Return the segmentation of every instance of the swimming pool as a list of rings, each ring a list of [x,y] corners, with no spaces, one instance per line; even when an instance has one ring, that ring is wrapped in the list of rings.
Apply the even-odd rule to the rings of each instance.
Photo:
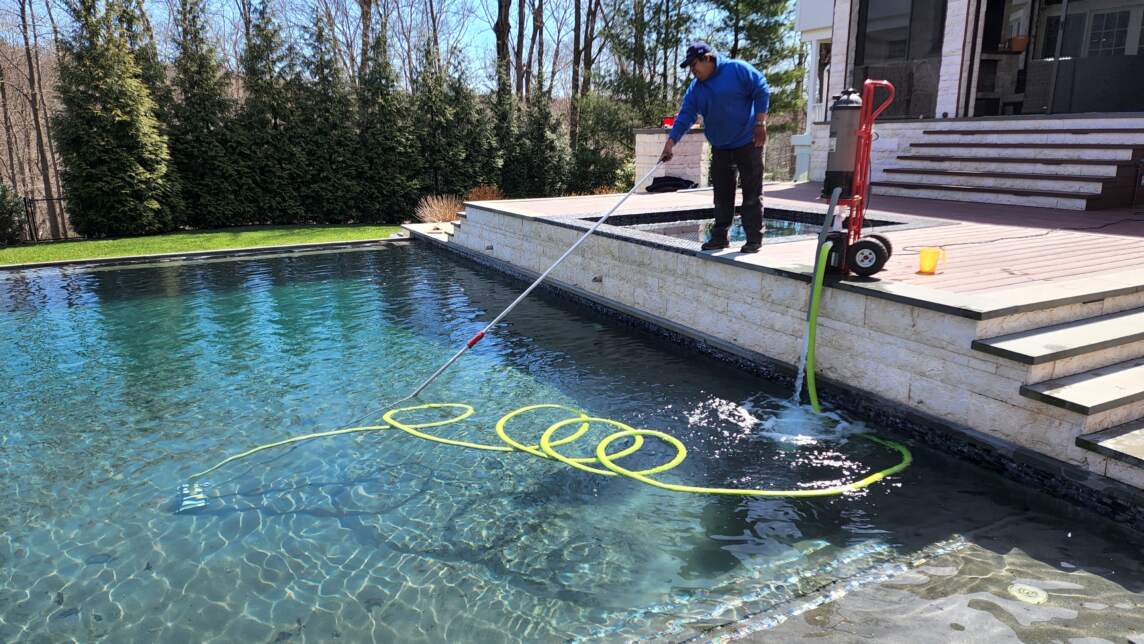
[[[480,268],[413,246],[118,268],[31,271],[0,275],[0,333],[9,340],[9,359],[0,363],[6,413],[0,460],[10,486],[0,505],[0,639],[218,640],[543,641],[702,637],[713,627],[778,610],[840,582],[872,578],[922,557],[965,547],[1000,525],[1041,545],[1013,564],[1015,573],[1036,576],[1058,556],[1084,568],[1107,567],[1087,600],[1115,595],[1091,634],[1116,633],[1140,611],[1139,545],[1132,533],[939,454],[915,446],[913,468],[857,494],[821,499],[748,499],[685,495],[592,475],[521,454],[493,454],[432,444],[393,431],[322,440],[260,455],[211,474],[211,505],[195,514],[174,515],[174,490],[188,475],[255,444],[340,426],[411,389],[522,290],[520,284]],[[788,402],[789,390],[539,293],[429,390],[424,400],[472,403],[477,412],[448,436],[495,442],[491,427],[502,414],[530,403],[558,403],[630,424],[670,432],[688,445],[689,459],[666,478],[687,483],[744,487],[795,487],[809,480],[850,480],[895,462],[895,455],[852,436],[866,430],[904,440],[835,413],[817,418]],[[1053,635],[1053,621],[1016,622],[1031,633]],[[659,462],[667,450],[655,446],[632,457],[638,463]],[[1040,543],[1068,531],[1069,542]],[[537,432],[554,419],[537,418]]]

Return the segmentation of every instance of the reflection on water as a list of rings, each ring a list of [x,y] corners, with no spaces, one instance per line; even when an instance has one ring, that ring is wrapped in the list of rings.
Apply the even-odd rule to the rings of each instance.
[[[653,637],[680,639],[785,607],[840,580],[860,579],[884,565],[900,565],[960,535],[998,554],[1017,547],[1040,565],[1056,566],[1057,545],[1070,530],[1071,564],[1104,584],[1092,586],[1109,619],[1075,623],[1111,635],[1136,613],[1117,605],[1140,604],[1139,536],[919,447],[914,466],[886,483],[846,497],[807,500],[715,498],[666,492],[626,480],[593,476],[529,456],[494,454],[427,443],[395,431],[308,442],[237,463],[211,475],[211,505],[193,515],[173,515],[175,489],[188,475],[248,446],[339,426],[406,392],[518,294],[521,285],[420,248],[376,250],[126,268],[13,273],[0,277],[0,333],[11,342],[7,361],[0,362],[7,426],[0,436],[0,462],[10,487],[0,501],[0,640],[250,640],[519,641]],[[542,402],[565,404],[630,424],[669,432],[687,444],[689,459],[665,479],[704,485],[789,488],[814,480],[850,480],[895,461],[894,455],[851,434],[872,429],[838,414],[815,417],[785,401],[790,392],[673,345],[538,294],[428,391],[426,400],[471,403],[478,411],[465,423],[443,429],[452,437],[491,443],[494,420],[515,407]],[[528,442],[558,417],[540,414],[512,430]],[[658,446],[631,457],[632,467],[662,461],[666,450]],[[987,528],[1007,519],[1012,527],[993,535]],[[568,451],[586,454],[591,440]]]

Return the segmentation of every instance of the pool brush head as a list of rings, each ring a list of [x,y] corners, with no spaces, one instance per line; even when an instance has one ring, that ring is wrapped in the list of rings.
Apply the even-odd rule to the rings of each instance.
[[[179,498],[179,504],[174,513],[180,514],[203,508],[207,505],[208,501],[204,491],[209,487],[209,483],[188,482],[178,487],[177,493]]]

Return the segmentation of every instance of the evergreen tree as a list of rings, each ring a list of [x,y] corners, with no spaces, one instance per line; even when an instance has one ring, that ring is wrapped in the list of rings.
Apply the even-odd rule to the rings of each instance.
[[[499,185],[506,194],[512,193],[510,189],[523,184],[523,180],[520,176],[521,167],[515,162],[516,154],[514,150],[517,138],[517,108],[509,77],[507,60],[497,60],[497,87],[491,111],[494,125],[494,137],[495,151],[499,168]]]
[[[580,109],[580,132],[578,144],[573,152],[572,165],[568,188],[572,192],[581,193],[603,188],[613,188],[620,181],[626,160],[632,156],[634,143],[630,132],[641,124],[639,115],[628,104],[595,94],[590,94],[581,98]]]
[[[510,162],[518,165],[520,183],[505,187],[506,194],[515,197],[539,197],[556,196],[562,194],[566,184],[569,164],[568,157],[567,141],[560,124],[551,111],[549,98],[543,87],[543,79],[538,79],[536,90],[530,97],[520,133],[520,140],[515,147]]]
[[[122,28],[139,69],[141,79],[155,104],[155,114],[160,132],[168,141],[170,148],[172,113],[175,102],[173,91],[167,76],[167,68],[160,59],[154,33],[142,0],[109,0],[109,8],[113,13],[116,23]],[[160,203],[167,216],[176,226],[185,220],[185,209],[182,200],[182,191],[177,168],[173,161],[168,165],[165,191]]]
[[[435,47],[428,45],[422,56],[422,65],[414,83],[415,127],[418,134],[426,188],[431,194],[462,195],[477,185],[496,183],[499,178],[498,146],[494,137],[493,114],[469,86],[464,69],[447,76],[442,71]]]
[[[14,191],[4,184],[0,182],[0,247],[19,242],[25,219],[24,204]]]
[[[372,43],[358,90],[359,146],[358,208],[362,221],[373,223],[398,223],[406,219],[415,208],[418,196],[419,156],[413,135],[408,98],[398,89],[396,75],[389,61],[384,25]]]
[[[449,174],[455,171],[455,160],[461,157],[464,151],[459,148],[460,139],[458,133],[448,131],[453,115],[446,93],[446,80],[441,68],[438,53],[434,45],[430,42],[422,53],[421,66],[415,77],[413,86],[414,120],[423,172],[425,189],[431,194],[457,194]]]
[[[142,0],[116,0],[116,20],[123,30],[140,71],[141,78],[156,105],[156,115],[165,134],[169,133],[167,127],[169,123],[174,100],[172,89],[167,77],[167,71],[159,56],[153,30]]]
[[[332,22],[319,11],[315,11],[313,24],[307,34],[309,54],[304,58],[305,81],[299,82],[299,114],[305,165],[305,178],[298,186],[301,203],[308,219],[321,223],[345,223],[356,219],[355,204],[356,191],[355,178],[361,174],[357,171],[355,118],[351,93],[336,56]]]
[[[460,70],[448,79],[446,99],[450,107],[451,118],[449,128],[450,137],[456,140],[455,147],[461,155],[455,161],[454,169],[449,175],[451,187],[446,193],[463,194],[475,186],[498,183],[499,170],[494,130],[492,123],[492,114],[485,102],[477,97],[469,85],[464,71]]]
[[[714,7],[721,12],[721,31],[729,41],[723,44],[728,55],[750,62],[766,76],[771,90],[770,114],[798,114],[806,103],[798,85],[805,73],[804,58],[800,56],[801,44],[798,32],[795,28],[795,3],[789,0],[711,0]],[[784,125],[780,123],[773,129],[781,129]]]
[[[168,193],[168,147],[155,116],[156,107],[146,87],[124,31],[110,11],[100,6],[99,0],[77,0],[69,6],[74,30],[61,44],[58,93],[62,109],[56,123],[58,150],[62,163],[62,180],[69,204],[72,225],[79,233],[91,237],[120,236],[161,232],[170,229],[171,221],[162,204]]]
[[[296,144],[295,131],[297,120],[291,100],[290,69],[294,65],[291,52],[287,50],[279,28],[274,22],[265,2],[255,8],[249,37],[242,54],[243,78],[246,96],[235,122],[230,140],[232,161],[235,166],[237,188],[234,196],[241,210],[240,219],[245,224],[276,223],[295,223],[303,221],[304,214],[294,183],[294,175],[302,164],[302,156]]]
[[[185,224],[195,228],[213,228],[240,224],[240,209],[233,198],[234,184],[226,141],[228,120],[232,117],[233,107],[226,95],[226,82],[217,53],[208,40],[206,30],[205,6],[203,0],[180,0],[178,9],[174,84],[178,91],[178,99],[172,110],[170,145],[172,164],[179,175],[185,214]]]

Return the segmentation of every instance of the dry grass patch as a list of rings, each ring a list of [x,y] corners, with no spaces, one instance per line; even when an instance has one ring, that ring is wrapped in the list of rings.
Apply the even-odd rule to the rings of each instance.
[[[497,185],[480,185],[471,189],[465,196],[465,201],[480,201],[501,200],[505,198],[503,191]]]
[[[426,223],[448,222],[457,221],[457,214],[462,208],[462,203],[460,199],[454,196],[440,195],[431,195],[422,198],[415,209],[415,216],[417,220]]]

